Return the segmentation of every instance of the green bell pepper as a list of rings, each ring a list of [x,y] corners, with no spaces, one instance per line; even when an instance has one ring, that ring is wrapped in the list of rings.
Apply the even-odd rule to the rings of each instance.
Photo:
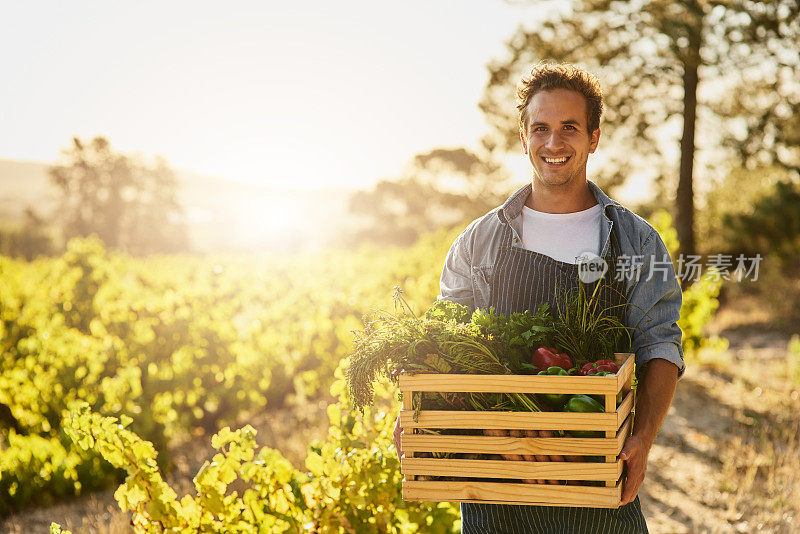
[[[559,408],[563,407],[569,396],[569,394],[541,394],[541,397],[551,406]],[[561,367],[557,366],[551,366],[546,370],[538,372],[538,375],[565,376],[570,375],[567,371]]]
[[[557,366],[550,366],[547,370],[538,372],[538,374],[557,375],[564,376],[569,375],[567,371],[561,367]]]
[[[567,402],[563,411],[577,413],[605,413],[604,406],[588,395],[578,394],[571,397]],[[570,432],[574,437],[585,438],[604,437],[604,432],[598,431],[571,430]]]

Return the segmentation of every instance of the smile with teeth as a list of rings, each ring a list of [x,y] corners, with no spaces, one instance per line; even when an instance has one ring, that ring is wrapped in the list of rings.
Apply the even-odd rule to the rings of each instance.
[[[551,158],[545,157],[541,158],[547,163],[553,165],[563,164],[567,162],[570,157],[568,156],[562,156],[564,157],[555,158]]]

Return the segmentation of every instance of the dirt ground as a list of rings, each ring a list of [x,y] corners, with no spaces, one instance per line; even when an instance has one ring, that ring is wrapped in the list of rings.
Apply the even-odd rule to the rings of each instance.
[[[748,317],[739,310],[721,310],[710,331],[725,337],[730,343],[728,350],[701,355],[697,361],[688,362],[686,373],[680,382],[670,412],[651,452],[647,477],[639,494],[651,533],[752,532],[800,532],[800,355],[791,356],[787,349],[791,331],[770,331],[754,317]],[[31,510],[0,522],[0,533],[46,533],[52,520],[75,532],[128,533],[128,518],[117,509],[112,489],[51,507]],[[302,466],[307,442],[323,437],[327,424],[323,405],[302,414],[279,412],[257,422],[259,442],[280,449],[295,465]],[[172,477],[174,488],[188,490],[191,478],[209,452],[194,445],[209,443],[205,436],[180,447],[175,455],[178,468]]]
[[[639,494],[650,531],[655,533],[736,532],[800,532],[800,354],[791,354],[788,349],[792,328],[772,329],[757,306],[721,309],[708,332],[728,340],[729,348],[723,352],[702,354],[697,362],[687,362],[686,373],[679,383],[671,409],[650,454],[647,476]],[[793,333],[800,333],[800,326],[796,326]]]

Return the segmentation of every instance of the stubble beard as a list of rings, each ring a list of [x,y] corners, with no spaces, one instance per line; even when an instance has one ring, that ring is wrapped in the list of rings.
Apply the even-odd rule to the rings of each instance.
[[[570,173],[563,175],[557,175],[558,180],[546,179],[544,175],[534,166],[533,169],[533,178],[535,183],[541,184],[541,186],[547,189],[565,189],[570,187],[575,183],[585,181],[586,171],[586,167],[585,163],[581,167],[576,169]]]

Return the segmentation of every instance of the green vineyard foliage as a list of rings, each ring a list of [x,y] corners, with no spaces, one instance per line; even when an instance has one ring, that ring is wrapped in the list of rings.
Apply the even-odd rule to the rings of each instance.
[[[711,321],[719,306],[718,298],[723,282],[723,278],[707,271],[694,283],[683,291],[683,301],[678,325],[683,332],[682,345],[686,361],[694,359],[701,350],[725,350],[727,346],[727,340],[714,336],[710,337],[705,334],[704,330],[707,323]],[[677,232],[672,225],[672,217],[665,211],[655,212],[652,223],[664,240],[666,246],[674,261],[678,258],[679,249]]]
[[[444,256],[458,231],[443,230],[406,249],[363,248],[357,251],[335,251],[277,256],[157,256],[137,259],[107,252],[97,238],[74,239],[62,257],[25,262],[0,257],[0,498],[0,516],[122,482],[115,496],[141,532],[449,532],[459,530],[458,508],[450,504],[408,503],[401,500],[399,463],[390,437],[398,407],[394,388],[376,389],[376,404],[362,413],[351,410],[340,369],[352,348],[352,331],[361,328],[364,314],[390,306],[392,288],[399,284],[413,309],[420,315],[436,296]],[[276,450],[257,447],[255,432],[243,422],[284,405],[314,402],[335,398],[328,408],[329,430],[325,439],[310,445],[304,465],[294,467]],[[163,478],[170,467],[168,444],[199,429],[215,434],[212,443],[217,452],[194,478],[196,494],[179,497]],[[715,308],[717,286],[698,283],[685,298],[682,316],[688,318],[687,351],[703,341],[701,330]]]
[[[178,498],[176,492],[165,483],[157,465],[155,448],[128,429],[130,419],[120,420],[92,412],[86,403],[76,404],[64,417],[66,432],[84,450],[98,450],[109,463],[129,474],[114,495],[122,510],[131,512],[133,525],[137,532],[158,533],[220,532],[229,533],[317,532],[321,534],[346,532],[443,533],[459,531],[458,508],[448,503],[408,503],[401,500],[400,466],[391,438],[396,411],[392,412],[388,401],[360,412],[351,409],[343,374],[340,367],[332,390],[340,399],[327,407],[331,427],[326,440],[310,445],[304,471],[295,469],[278,451],[264,447],[256,451],[255,430],[249,425],[234,431],[226,426],[212,437],[212,446],[219,452],[205,463],[194,478],[195,494]],[[392,397],[385,385],[377,395],[384,400]]]
[[[169,467],[167,442],[199,428],[212,432],[273,408],[326,395],[337,367],[352,347],[352,330],[360,327],[363,314],[391,303],[391,290],[396,283],[408,288],[418,309],[422,309],[436,296],[443,257],[455,233],[443,231],[425,238],[411,250],[366,248],[362,250],[268,257],[221,256],[217,257],[163,256],[137,259],[107,252],[97,238],[73,239],[62,257],[24,262],[0,257],[0,490],[0,517],[32,504],[48,504],[71,495],[120,481],[125,474],[94,451],[79,449],[64,435],[62,413],[73,401],[84,401],[97,413],[113,417],[132,416],[131,430],[155,446],[160,469]]]

